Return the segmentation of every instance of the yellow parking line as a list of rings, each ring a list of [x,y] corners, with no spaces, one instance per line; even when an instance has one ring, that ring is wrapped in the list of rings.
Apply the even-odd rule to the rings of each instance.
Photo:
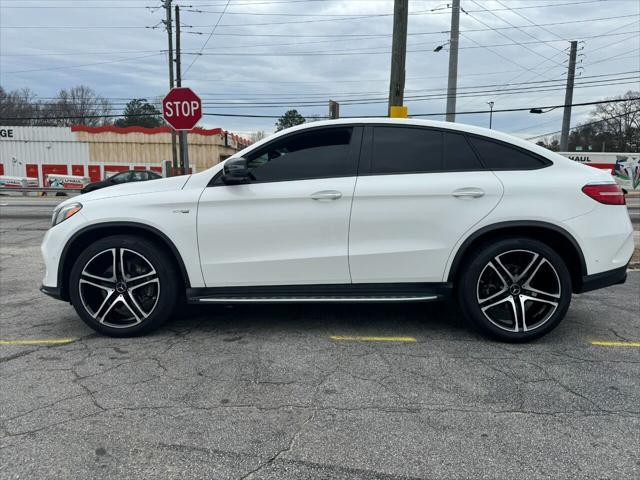
[[[640,342],[632,341],[590,341],[591,345],[595,346],[612,347],[636,347],[636,348],[640,347]]]
[[[0,345],[10,345],[33,346],[63,345],[75,342],[79,338],[74,338],[68,337],[70,338],[46,339],[27,339],[5,340],[0,340]]]
[[[331,341],[364,341],[387,342],[417,342],[416,338],[412,337],[398,336],[330,336]]]

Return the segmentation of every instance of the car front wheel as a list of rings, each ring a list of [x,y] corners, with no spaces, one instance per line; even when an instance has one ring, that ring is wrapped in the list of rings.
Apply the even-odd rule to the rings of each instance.
[[[544,243],[529,238],[512,238],[481,246],[466,265],[458,284],[458,294],[461,307],[466,317],[484,333],[504,341],[522,342],[541,337],[556,327],[565,316],[570,304],[572,292],[570,274],[561,257],[552,249]]]
[[[71,271],[69,289],[72,304],[81,318],[92,328],[107,335],[120,337],[144,334],[160,326],[172,313],[176,303],[178,290],[177,275],[173,263],[167,260],[165,252],[154,243],[144,238],[127,235],[116,235],[105,238],[93,243],[80,254]]]

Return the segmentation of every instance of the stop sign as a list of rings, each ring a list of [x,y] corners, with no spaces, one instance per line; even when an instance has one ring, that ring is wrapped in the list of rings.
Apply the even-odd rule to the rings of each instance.
[[[163,100],[163,117],[168,124],[176,130],[192,130],[202,117],[202,104],[200,98],[189,88],[181,87],[172,88]]]

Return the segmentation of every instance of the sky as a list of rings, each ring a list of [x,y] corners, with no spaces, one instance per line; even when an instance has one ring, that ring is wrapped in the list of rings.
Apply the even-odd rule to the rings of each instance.
[[[173,0],[181,9],[183,86],[191,87],[203,100],[205,113],[277,116],[294,107],[306,116],[327,116],[329,98],[340,102],[342,116],[386,115],[393,16],[393,0]],[[528,108],[564,104],[569,41],[580,41],[574,103],[595,101],[640,89],[640,0],[461,0],[460,38],[457,112],[485,111],[492,101],[495,109]],[[6,90],[29,88],[44,100],[61,90],[83,83],[120,108],[131,98],[158,99],[168,92],[167,34],[162,21],[166,13],[160,0],[0,0],[0,84]],[[405,99],[410,114],[439,114],[445,112],[451,11],[445,0],[409,0],[409,12]],[[561,129],[562,108],[540,115],[524,112],[495,112],[492,128],[526,138]],[[260,130],[273,131],[276,118],[245,118],[206,115],[199,126],[218,127],[245,134]],[[456,121],[488,127],[489,113],[457,114]],[[592,106],[573,107],[572,126],[588,120]],[[443,114],[427,118],[444,120]]]

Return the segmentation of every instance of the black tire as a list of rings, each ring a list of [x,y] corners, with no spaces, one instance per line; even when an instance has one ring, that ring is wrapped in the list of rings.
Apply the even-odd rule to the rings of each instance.
[[[539,241],[523,237],[500,240],[479,246],[465,262],[456,286],[460,307],[465,317],[485,335],[507,342],[527,342],[541,337],[555,328],[565,316],[570,304],[572,292],[571,277],[563,260],[551,247]]]
[[[76,311],[85,323],[95,330],[108,336],[123,337],[143,335],[157,328],[171,316],[176,305],[181,286],[179,274],[165,249],[144,238],[131,235],[115,235],[98,240],[81,252],[71,271],[69,282],[70,299]]]

